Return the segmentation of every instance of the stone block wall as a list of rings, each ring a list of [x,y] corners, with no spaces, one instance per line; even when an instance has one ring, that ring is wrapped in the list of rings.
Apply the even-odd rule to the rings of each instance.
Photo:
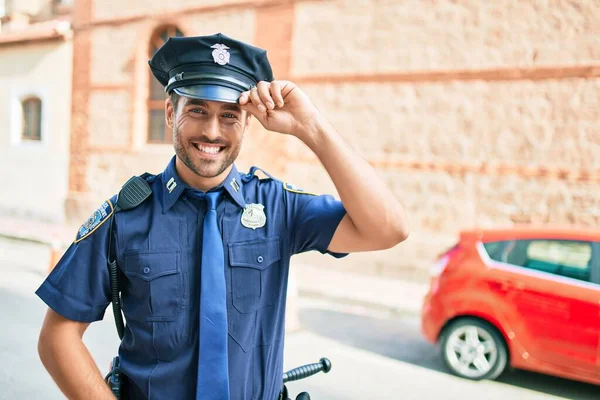
[[[372,164],[408,210],[412,231],[410,239],[390,251],[352,255],[340,262],[304,254],[305,262],[382,274],[422,276],[438,254],[456,241],[460,230],[478,227],[503,227],[518,223],[543,223],[597,226],[600,221],[600,130],[598,102],[600,98],[599,40],[600,4],[596,2],[507,0],[494,2],[462,1],[357,1],[304,2],[297,4],[292,73],[345,138]],[[294,163],[287,171],[292,181],[310,191],[335,193],[335,188],[309,151],[301,144],[290,140],[287,150]]]
[[[76,3],[70,211],[84,210],[83,217],[101,200],[113,194],[128,177],[143,170],[159,173],[173,152],[169,145],[146,145],[149,41],[155,29],[172,23],[188,36],[221,32],[267,49],[277,77],[296,81],[343,135],[376,169],[408,210],[413,234],[394,250],[353,255],[341,261],[313,255],[301,255],[300,261],[384,275],[422,275],[438,253],[454,243],[460,230],[476,227],[510,226],[515,223],[554,223],[596,226],[600,218],[600,2],[559,0],[550,1],[504,0],[489,2],[473,0],[267,0],[194,2],[190,0],[156,1],[126,0],[81,0]],[[255,121],[238,161],[241,170],[255,164],[312,192],[337,193],[317,159],[297,139],[266,132]]]

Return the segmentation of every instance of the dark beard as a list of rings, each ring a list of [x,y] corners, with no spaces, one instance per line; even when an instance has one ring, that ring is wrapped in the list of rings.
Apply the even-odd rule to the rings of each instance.
[[[177,129],[176,126],[173,126],[173,137],[174,149],[177,156],[188,168],[198,176],[205,178],[213,178],[222,174],[236,159],[240,150],[240,145],[227,155],[215,172],[209,172],[206,170],[203,171],[202,165],[207,169],[215,165],[218,161],[213,161],[203,162],[201,166],[194,164],[188,150],[192,147],[195,147],[190,143],[193,141],[200,141],[212,144],[225,144],[219,140],[210,140],[206,137],[200,136],[189,139],[187,147],[185,146]]]

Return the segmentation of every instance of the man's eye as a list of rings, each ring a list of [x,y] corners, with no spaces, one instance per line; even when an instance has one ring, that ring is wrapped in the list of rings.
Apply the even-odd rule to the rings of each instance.
[[[194,109],[190,109],[190,112],[195,113],[203,113],[205,112],[201,109],[197,108],[192,108]]]
[[[234,114],[230,113],[227,113],[223,114],[223,117],[226,118],[236,118],[238,117]]]

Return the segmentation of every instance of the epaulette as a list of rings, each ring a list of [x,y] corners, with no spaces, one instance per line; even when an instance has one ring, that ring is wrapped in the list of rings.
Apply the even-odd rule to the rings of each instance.
[[[156,179],[156,175],[146,172],[142,174],[141,173],[140,177],[145,180],[147,181],[145,182],[152,183]]]
[[[253,166],[246,175],[242,177],[243,182],[248,182],[252,180],[256,175],[256,171],[260,171],[268,177],[269,179],[282,184],[284,190],[289,192],[316,196],[316,194],[306,191],[290,183],[281,181],[265,171],[259,167]]]
[[[245,182],[249,182],[250,181],[255,177],[257,177],[256,172],[259,171],[263,173],[265,175],[270,179],[276,181],[280,181],[267,172],[261,168],[254,166],[252,166],[246,175],[242,176],[242,180]]]

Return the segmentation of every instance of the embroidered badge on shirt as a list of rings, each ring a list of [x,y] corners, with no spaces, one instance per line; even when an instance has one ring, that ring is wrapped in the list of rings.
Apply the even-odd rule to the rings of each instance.
[[[287,182],[285,182],[283,186],[284,190],[291,192],[296,193],[306,194],[315,196],[315,194],[313,193],[307,192],[303,190],[303,189],[296,186]]]
[[[226,51],[230,48],[222,44],[216,44],[210,47],[214,49],[212,53],[213,58],[215,63],[216,63],[223,66],[224,65],[228,64],[230,59],[230,55],[231,54]]]
[[[75,243],[79,242],[89,236],[99,227],[112,215],[113,211],[113,207],[111,202],[107,200],[95,211],[92,214],[84,223],[79,229],[77,236],[75,240]]]
[[[241,217],[241,222],[244,227],[250,228],[254,230],[260,228],[264,226],[266,222],[266,216],[264,212],[264,205],[260,204],[248,204],[245,209]]]

